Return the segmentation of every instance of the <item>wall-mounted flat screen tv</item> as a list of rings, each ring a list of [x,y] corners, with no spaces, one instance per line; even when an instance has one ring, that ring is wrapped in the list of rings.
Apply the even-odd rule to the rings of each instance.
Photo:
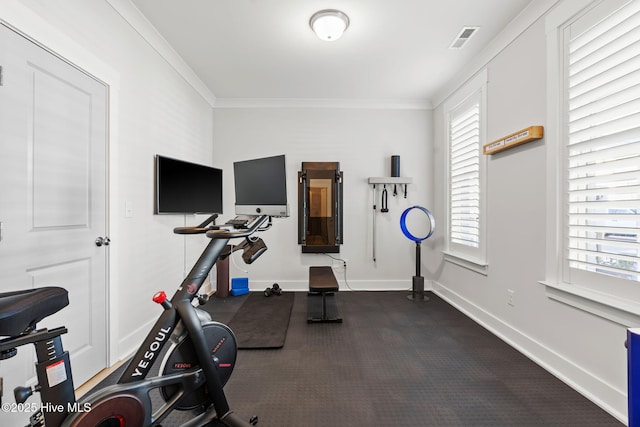
[[[286,179],[286,161],[284,155],[234,162],[235,200],[235,210],[237,215],[268,215],[276,217],[285,217],[289,215],[287,202]]]
[[[221,169],[157,155],[155,159],[155,214],[193,214],[198,213],[207,214],[222,213],[223,201],[223,173]]]

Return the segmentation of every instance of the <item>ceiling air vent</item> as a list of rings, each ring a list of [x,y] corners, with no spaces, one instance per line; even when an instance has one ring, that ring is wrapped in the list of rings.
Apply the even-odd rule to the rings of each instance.
[[[459,49],[463,47],[468,41],[477,31],[480,27],[463,27],[452,43],[449,48],[452,49]]]

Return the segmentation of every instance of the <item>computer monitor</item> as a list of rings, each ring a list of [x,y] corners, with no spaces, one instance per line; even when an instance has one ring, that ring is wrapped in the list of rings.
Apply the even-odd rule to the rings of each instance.
[[[155,182],[155,214],[193,214],[197,213],[210,214],[221,214],[223,205],[222,179],[223,173],[220,169],[157,155],[155,166],[156,177]]]
[[[284,217],[289,216],[286,186],[286,161],[284,155],[234,162],[235,197],[236,195],[235,211],[237,215],[267,215],[277,217]]]

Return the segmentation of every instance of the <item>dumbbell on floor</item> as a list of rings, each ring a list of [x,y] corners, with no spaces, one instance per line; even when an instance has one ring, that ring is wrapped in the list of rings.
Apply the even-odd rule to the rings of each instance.
[[[282,294],[282,290],[277,283],[273,283],[275,284],[270,288],[266,288],[264,292],[265,297],[268,297],[275,294],[275,295],[279,295],[278,296]]]

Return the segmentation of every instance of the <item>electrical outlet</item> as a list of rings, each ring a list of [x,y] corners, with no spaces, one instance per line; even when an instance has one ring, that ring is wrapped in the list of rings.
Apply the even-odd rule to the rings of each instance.
[[[332,264],[333,268],[337,271],[342,271],[340,270],[346,269],[347,263],[347,261],[342,259],[333,259],[333,263]]]
[[[133,213],[133,202],[129,201],[126,201],[125,204],[125,218],[132,218],[134,214]]]
[[[515,306],[515,291],[510,289],[507,290],[508,295],[507,304],[511,306]]]

